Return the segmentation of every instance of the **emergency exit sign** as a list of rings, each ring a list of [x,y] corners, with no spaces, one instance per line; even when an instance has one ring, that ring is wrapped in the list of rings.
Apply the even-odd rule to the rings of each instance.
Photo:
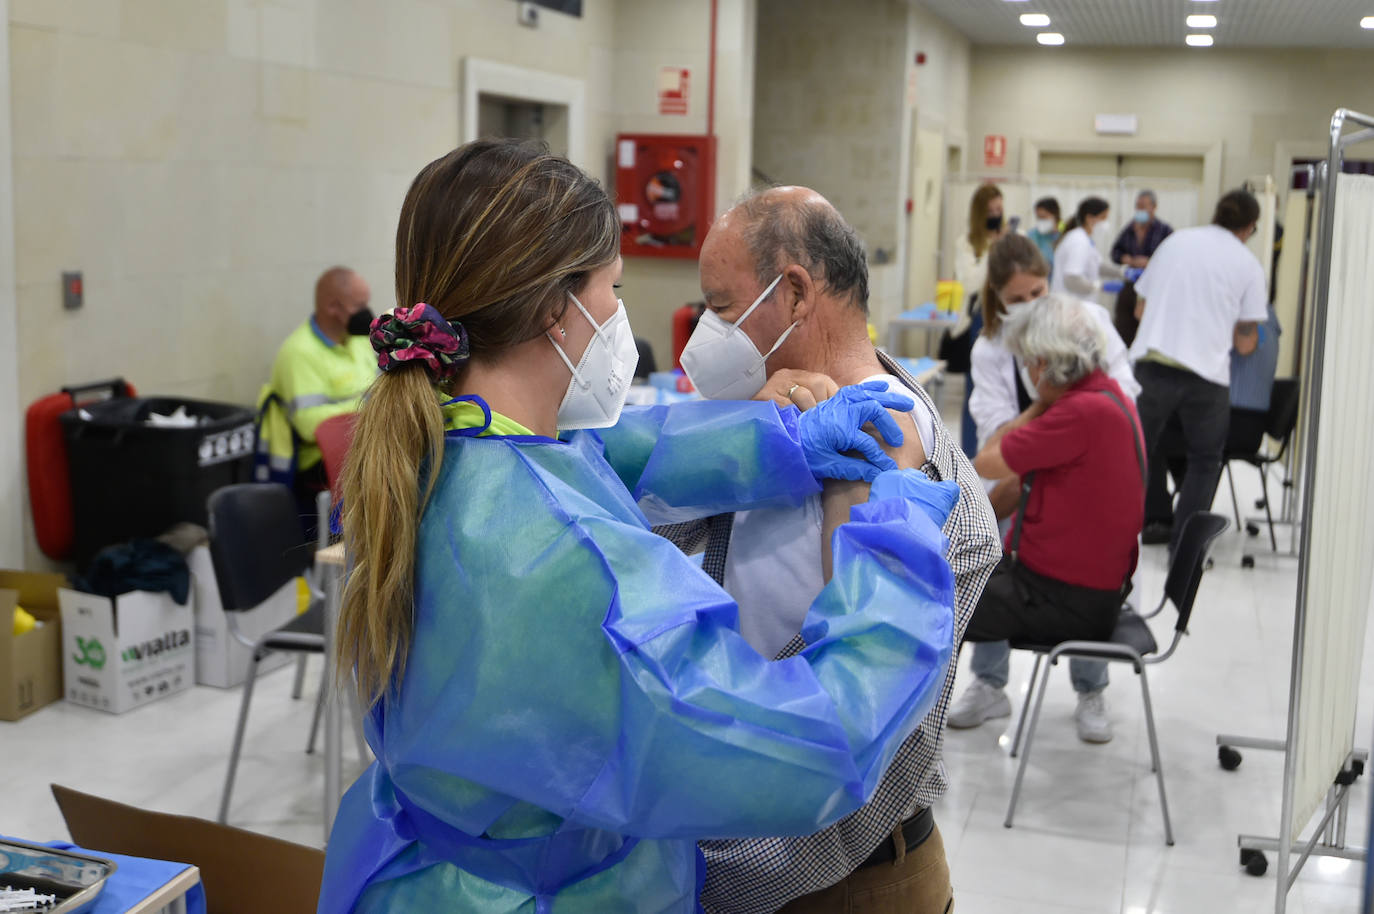
[[[690,90],[690,68],[673,66],[660,68],[657,90],[659,115],[687,115],[688,105]]]
[[[986,167],[1004,167],[1006,162],[1007,138],[1003,135],[986,135],[984,139],[984,163]]]

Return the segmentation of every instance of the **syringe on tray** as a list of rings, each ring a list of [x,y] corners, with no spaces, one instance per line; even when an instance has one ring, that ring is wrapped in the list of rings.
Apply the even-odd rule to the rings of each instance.
[[[56,905],[56,896],[49,894],[41,894],[32,889],[14,889],[4,885],[0,890],[0,914],[10,914],[10,912],[40,912],[48,910]]]

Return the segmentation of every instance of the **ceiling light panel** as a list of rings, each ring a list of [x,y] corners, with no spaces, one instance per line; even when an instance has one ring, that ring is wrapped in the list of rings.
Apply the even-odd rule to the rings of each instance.
[[[1042,45],[1051,46],[1059,46],[1065,44],[1065,38],[1061,33],[1053,32],[1043,32],[1036,35],[1037,42]]]
[[[1051,25],[1051,20],[1048,15],[1041,13],[1026,13],[1020,15],[1020,21],[1023,26],[1035,28],[1043,28]]]
[[[1229,48],[1307,48],[1325,51],[1344,48],[1370,51],[1371,30],[1358,27],[1362,19],[1374,16],[1374,0],[1226,0],[1212,4],[1190,0],[1036,0],[1020,4],[987,0],[920,0],[920,5],[951,24],[978,46],[1031,45],[1034,33],[1020,24],[1020,13],[1031,12],[1049,16],[1054,30],[1063,34],[1075,48],[1096,47],[1181,48],[1188,32],[1213,31],[1215,46]],[[1210,15],[1219,20],[1212,28],[1190,28],[1185,24],[1189,15]]]
[[[1188,34],[1185,39],[1187,45],[1194,47],[1208,47],[1212,46],[1214,42],[1212,36],[1208,34]]]
[[[1186,19],[1186,24],[1188,28],[1199,29],[1215,28],[1217,24],[1217,18],[1212,15],[1189,15]]]

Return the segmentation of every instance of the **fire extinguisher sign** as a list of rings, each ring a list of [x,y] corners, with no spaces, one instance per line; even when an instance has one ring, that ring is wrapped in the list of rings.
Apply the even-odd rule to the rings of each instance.
[[[676,115],[685,116],[688,112],[688,105],[690,82],[690,69],[686,67],[666,66],[660,69],[657,87],[658,109],[660,115]]]

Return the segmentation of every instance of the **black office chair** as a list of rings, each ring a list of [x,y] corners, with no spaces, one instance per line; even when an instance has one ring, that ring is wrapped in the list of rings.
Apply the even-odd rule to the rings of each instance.
[[[1263,505],[1268,523],[1272,549],[1277,553],[1277,544],[1267,482],[1269,466],[1283,460],[1295,429],[1300,405],[1299,381],[1294,378],[1274,380],[1270,405],[1267,415],[1265,433],[1280,444],[1277,452],[1271,453],[1265,448],[1254,451],[1228,451],[1225,455],[1226,471],[1238,530],[1242,525],[1231,468],[1231,461],[1240,460],[1252,465],[1259,471],[1263,492]]]
[[[1111,638],[1106,641],[1067,641],[1053,646],[1013,641],[1011,648],[1034,651],[1036,658],[1011,753],[1014,758],[1020,752],[1023,735],[1025,741],[1004,825],[1011,827],[1051,669],[1061,657],[1079,657],[1130,664],[1140,679],[1153,771],[1157,777],[1167,845],[1174,845],[1145,665],[1162,663],[1174,654],[1187,628],[1211,546],[1228,525],[1224,516],[1200,511],[1187,520],[1170,568],[1160,604],[1147,618],[1124,607]],[[1173,641],[1162,655],[1145,619],[1160,613],[1168,602],[1172,602],[1178,614]],[[1027,729],[1025,719],[1033,695],[1036,703]]]
[[[634,377],[639,380],[647,380],[651,374],[658,370],[655,355],[651,344],[646,339],[637,336],[634,338],[639,358]]]
[[[253,650],[231,751],[218,821],[225,824],[259,662],[272,651],[323,654],[325,647],[323,603],[317,597],[306,612],[254,641],[242,634],[237,625],[237,613],[254,608],[286,584],[307,571],[313,563],[314,545],[306,541],[293,492],[281,484],[248,483],[228,486],[215,491],[208,501],[210,547],[221,599],[231,635]]]

